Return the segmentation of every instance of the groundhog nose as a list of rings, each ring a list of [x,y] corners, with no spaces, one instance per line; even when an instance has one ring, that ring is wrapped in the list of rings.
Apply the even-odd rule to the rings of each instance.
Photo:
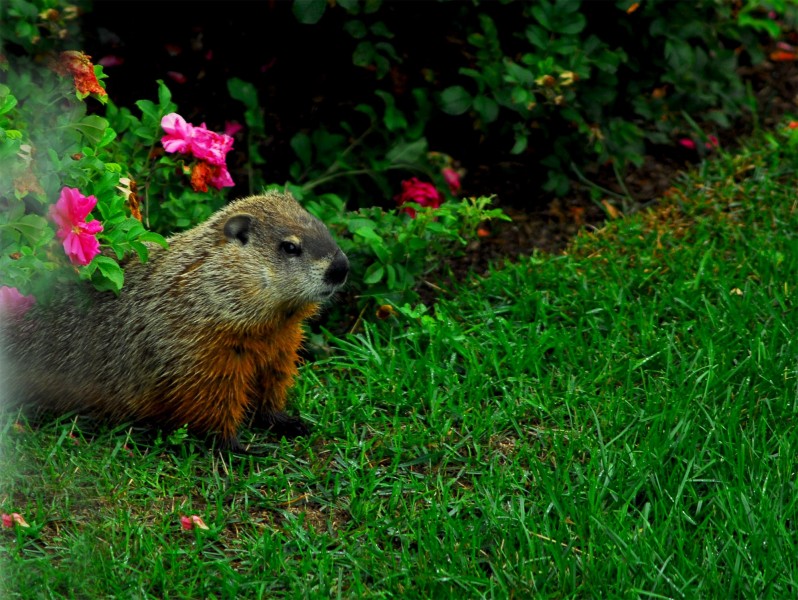
[[[326,271],[324,279],[328,285],[337,286],[343,284],[348,276],[349,268],[349,262],[346,256],[340,250]]]

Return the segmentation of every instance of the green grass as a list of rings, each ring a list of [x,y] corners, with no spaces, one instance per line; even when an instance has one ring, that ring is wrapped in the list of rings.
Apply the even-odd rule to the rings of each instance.
[[[315,427],[309,439],[278,443],[251,431],[243,437],[267,456],[241,458],[212,456],[195,440],[154,442],[124,428],[88,436],[68,420],[34,430],[3,420],[0,510],[21,512],[32,527],[2,530],[0,593],[9,597],[148,598],[402,597],[788,598],[798,596],[798,427],[798,311],[798,203],[795,191],[796,155],[766,136],[736,155],[723,155],[686,178],[657,211],[638,214],[577,239],[565,257],[533,256],[460,286],[438,303],[434,316],[365,324],[357,334],[336,341],[333,356],[303,367],[294,404]],[[200,514],[210,530],[181,531],[179,516]]]

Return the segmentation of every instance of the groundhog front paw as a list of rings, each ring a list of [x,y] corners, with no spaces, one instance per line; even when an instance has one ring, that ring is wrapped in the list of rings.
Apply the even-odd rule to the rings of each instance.
[[[261,415],[259,424],[263,427],[279,437],[291,438],[308,435],[310,430],[307,424],[301,419],[281,412],[271,413],[265,415]]]

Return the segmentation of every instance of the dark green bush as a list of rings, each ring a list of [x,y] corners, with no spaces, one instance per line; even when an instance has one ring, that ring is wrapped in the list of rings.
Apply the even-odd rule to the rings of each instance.
[[[729,2],[706,0],[676,2],[669,0],[587,2],[580,0],[475,0],[469,4],[453,0],[420,4],[402,9],[395,2],[340,2],[331,7],[323,0],[294,0],[294,14],[303,22],[325,27],[325,14],[345,11],[344,28],[353,38],[352,64],[374,71],[377,93],[391,109],[433,104],[440,110],[415,112],[412,123],[416,136],[424,135],[445,119],[441,112],[454,118],[448,127],[474,128],[493,141],[485,147],[516,155],[520,161],[545,167],[544,189],[561,195],[567,192],[575,172],[612,164],[618,173],[629,165],[641,165],[646,148],[653,144],[675,145],[679,136],[702,137],[732,125],[733,119],[751,107],[752,100],[737,69],[742,64],[758,64],[764,59],[763,45],[780,35],[785,20],[793,22],[796,5],[793,0]],[[396,93],[396,79],[407,79],[409,91]],[[417,21],[405,19],[402,10],[417,11]],[[693,132],[694,122],[709,130]],[[436,32],[437,40],[419,39]],[[392,131],[387,118],[382,129]],[[413,26],[423,31],[414,36]]]

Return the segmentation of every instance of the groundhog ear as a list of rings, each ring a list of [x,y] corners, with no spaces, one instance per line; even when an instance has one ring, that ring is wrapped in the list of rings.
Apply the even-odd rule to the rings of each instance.
[[[242,214],[231,216],[224,224],[224,235],[229,242],[237,241],[244,245],[248,243],[253,219],[250,215]]]

